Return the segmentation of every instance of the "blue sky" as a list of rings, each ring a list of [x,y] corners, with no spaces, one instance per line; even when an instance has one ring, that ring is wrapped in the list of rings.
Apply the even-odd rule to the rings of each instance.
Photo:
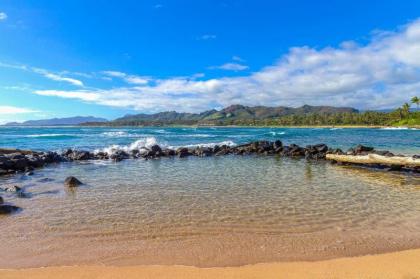
[[[171,110],[195,112],[234,104],[299,106],[304,104],[319,105],[351,106],[362,109],[382,109],[395,107],[420,92],[420,1],[164,1],[85,1],[1,0],[0,5],[0,122],[80,115],[93,115],[111,119],[129,113]]]

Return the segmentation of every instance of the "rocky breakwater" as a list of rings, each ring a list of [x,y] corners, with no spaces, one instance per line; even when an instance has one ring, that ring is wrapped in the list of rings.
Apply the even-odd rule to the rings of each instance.
[[[311,145],[305,147],[301,147],[295,144],[284,146],[281,141],[256,141],[249,143],[236,146],[222,145],[218,145],[211,147],[206,146],[186,147],[180,147],[176,149],[163,148],[158,145],[153,145],[149,147],[143,147],[129,151],[119,150],[109,153],[103,151],[93,152],[68,149],[61,154],[62,159],[66,161],[97,160],[108,160],[121,161],[127,159],[154,159],[164,157],[175,157],[183,158],[191,156],[204,157],[230,155],[228,154],[239,155],[249,155],[253,154],[266,155],[278,155],[288,157],[304,157],[308,159],[324,159],[328,151],[335,151],[329,149],[327,145],[323,144]]]
[[[102,151],[94,153],[94,152],[67,149],[61,156],[65,161],[92,160],[108,160],[121,161],[127,159],[155,159],[163,157],[175,157],[183,158],[191,156],[203,157],[233,155],[262,155],[266,156],[273,155],[283,157],[304,158],[308,160],[328,160],[332,163],[343,164],[352,164],[352,162],[347,162],[344,160],[335,160],[336,156],[363,156],[367,155],[371,156],[382,156],[388,158],[393,158],[390,163],[383,163],[361,162],[360,164],[370,167],[379,168],[383,168],[387,167],[391,170],[420,172],[419,163],[420,158],[417,156],[411,156],[395,155],[388,151],[384,151],[376,150],[372,147],[359,145],[344,152],[340,149],[331,148],[324,144],[308,145],[304,147],[296,144],[285,145],[280,141],[267,141],[263,140],[235,146],[223,145],[217,145],[212,147],[206,146],[184,147],[180,147],[176,149],[163,148],[158,145],[154,145],[128,151],[119,150],[109,153]]]
[[[274,156],[300,158],[305,158],[308,160],[328,160],[333,163],[344,164],[351,164],[356,162],[343,160],[343,156],[353,156],[354,158],[367,155],[371,156],[375,155],[390,158],[394,158],[393,163],[384,164],[368,162],[364,163],[359,163],[372,167],[382,167],[388,165],[391,170],[406,170],[419,172],[419,166],[415,164],[405,164],[406,161],[413,161],[418,162],[420,159],[415,156],[411,157],[395,155],[388,151],[378,151],[371,147],[359,145],[344,152],[340,149],[329,148],[326,144],[322,144],[308,145],[304,147],[295,144],[285,145],[280,141],[269,141],[261,140],[235,146],[224,145],[208,146],[182,147],[174,149],[168,148],[164,148],[156,144],[146,147],[141,147],[127,151],[127,150],[118,149],[111,152],[101,151],[94,152],[88,151],[68,149],[61,153],[51,152],[41,152],[13,150],[6,153],[0,153],[0,175],[20,172],[24,172],[29,175],[35,169],[53,163],[92,160],[112,160],[118,162],[127,159],[156,159],[166,157],[174,157],[185,158],[191,156],[203,157],[233,155],[247,155]]]
[[[0,149],[0,175],[12,174],[18,172],[25,172],[28,176],[32,174],[34,169],[42,167],[48,164],[61,162],[66,160],[65,158],[59,154],[55,152],[40,152],[24,150],[14,149]]]

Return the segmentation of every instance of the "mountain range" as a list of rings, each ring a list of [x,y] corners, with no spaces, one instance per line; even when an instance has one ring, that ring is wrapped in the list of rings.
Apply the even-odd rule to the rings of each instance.
[[[80,125],[123,126],[134,125],[150,126],[157,125],[221,125],[236,124],[242,122],[249,123],[253,121],[269,120],[279,118],[286,116],[307,116],[312,114],[316,114],[320,115],[325,114],[350,113],[358,113],[359,110],[349,107],[315,106],[305,105],[297,108],[281,106],[276,107],[232,105],[220,110],[213,109],[198,113],[189,113],[172,111],[168,111],[151,114],[129,114],[111,121],[101,118],[90,116],[80,116],[64,118],[58,118],[39,120],[29,120],[21,123],[15,122],[6,123],[5,126],[48,126],[71,125]]]
[[[13,122],[7,123],[3,126],[57,126],[74,125],[78,125],[83,123],[94,122],[105,122],[109,121],[107,119],[90,116],[75,116],[77,117],[60,118],[56,118],[40,120],[29,120],[24,122],[18,123],[20,122]]]
[[[358,113],[358,110],[350,107],[313,106],[306,105],[297,108],[280,106],[278,107],[254,106],[254,107],[239,105],[232,105],[220,110],[210,110],[199,113],[181,113],[174,111],[169,111],[152,114],[143,114],[127,115],[110,122],[106,123],[106,125],[154,125],[177,124],[220,124],[241,121],[247,121],[273,119],[285,116],[292,115],[328,114],[343,113]]]

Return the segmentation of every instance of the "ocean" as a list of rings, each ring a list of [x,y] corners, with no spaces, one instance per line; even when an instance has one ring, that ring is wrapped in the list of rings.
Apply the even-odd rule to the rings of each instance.
[[[362,128],[358,129],[340,128],[220,128],[213,127],[205,128],[140,128],[64,127],[0,127],[0,147],[5,147],[38,150],[60,151],[67,148],[90,150],[102,149],[113,146],[118,145],[122,148],[136,148],[148,143],[155,143],[166,147],[225,144],[230,145],[240,144],[256,140],[280,140],[287,144],[293,143],[304,146],[309,144],[324,143],[332,147],[346,149],[359,144],[371,145],[378,149],[383,149],[395,152],[411,153],[420,152],[420,130],[409,128],[378,128],[370,129]]]

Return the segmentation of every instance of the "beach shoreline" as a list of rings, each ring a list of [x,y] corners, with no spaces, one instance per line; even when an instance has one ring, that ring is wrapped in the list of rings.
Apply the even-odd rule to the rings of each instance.
[[[203,268],[189,266],[171,265],[173,266],[151,265],[125,266],[107,266],[103,265],[47,267],[23,269],[0,269],[0,277],[4,279],[13,279],[30,278],[35,279],[58,278],[66,279],[71,278],[150,278],[193,279],[198,278],[202,279],[221,278],[227,279],[234,278],[262,278],[266,279],[277,278],[418,278],[420,274],[418,263],[420,256],[420,249],[412,249],[398,252],[328,260],[311,262],[287,262],[265,263],[235,267],[225,267]]]

